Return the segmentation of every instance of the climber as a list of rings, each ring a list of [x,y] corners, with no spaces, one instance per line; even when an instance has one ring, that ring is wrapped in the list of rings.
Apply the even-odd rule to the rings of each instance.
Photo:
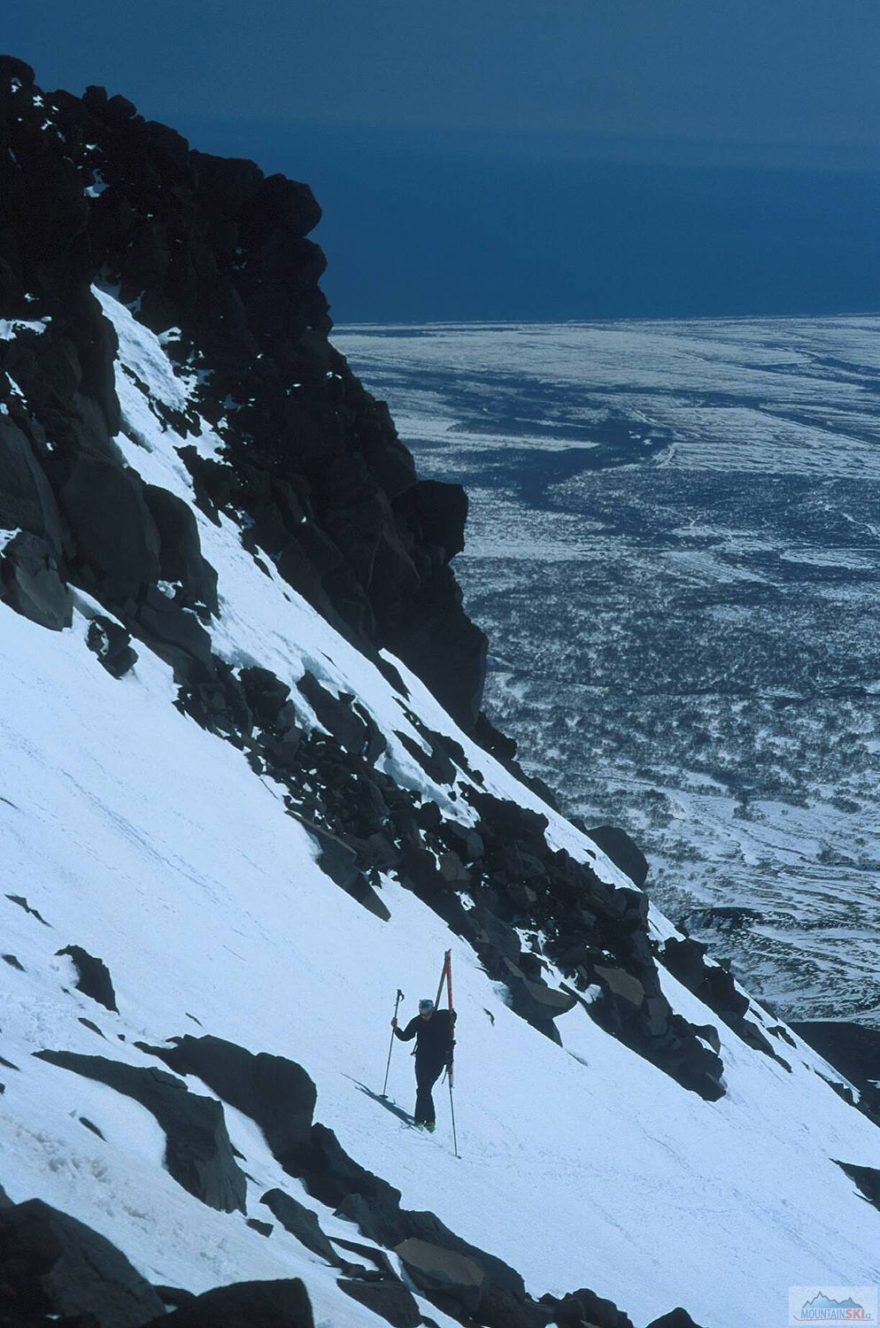
[[[416,1037],[415,1064],[417,1092],[414,1120],[415,1126],[433,1132],[435,1128],[435,1113],[431,1090],[444,1068],[451,1071],[454,1042],[453,1031],[456,1018],[455,1011],[436,1010],[434,1002],[427,998],[419,1001],[419,1013],[410,1020],[405,1029],[400,1030],[396,1017],[390,1022],[395,1036],[400,1040],[409,1041]]]

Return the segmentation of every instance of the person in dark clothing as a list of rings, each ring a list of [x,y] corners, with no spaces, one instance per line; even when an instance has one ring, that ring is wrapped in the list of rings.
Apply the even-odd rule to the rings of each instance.
[[[394,1036],[403,1041],[416,1039],[415,1066],[417,1093],[414,1117],[414,1123],[433,1132],[435,1125],[435,1113],[431,1090],[445,1067],[451,1068],[454,1043],[453,1032],[456,1016],[455,1011],[435,1010],[433,1000],[425,999],[419,1001],[419,1014],[413,1017],[404,1029],[400,1030],[396,1017],[391,1020]]]

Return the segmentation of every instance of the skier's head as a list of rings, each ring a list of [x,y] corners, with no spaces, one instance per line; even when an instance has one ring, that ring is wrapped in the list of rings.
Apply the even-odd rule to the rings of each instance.
[[[419,1014],[425,1018],[430,1017],[434,1011],[434,1002],[430,999],[426,998],[419,1001]]]

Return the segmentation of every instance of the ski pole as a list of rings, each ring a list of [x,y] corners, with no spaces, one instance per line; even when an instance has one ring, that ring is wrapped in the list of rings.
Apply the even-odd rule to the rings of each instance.
[[[457,1139],[455,1117],[453,1091],[453,1080],[451,1072],[448,1079],[449,1086],[450,1106],[452,1127],[454,1146],[454,1153],[456,1158],[460,1157],[457,1146]]]
[[[460,1156],[458,1150],[454,1107],[453,1086],[453,1070],[454,1028],[454,1014],[451,969],[451,951],[447,951],[444,964],[447,988],[447,1001],[449,1013],[449,1031],[450,1037],[448,1082],[449,1086],[450,1106],[455,1158]]]
[[[386,1092],[391,1058],[394,1042],[394,1028],[392,1027],[391,1039],[389,1049],[384,1082],[381,1096],[385,1098]],[[404,998],[404,994],[399,988],[396,995],[394,1011],[394,1019],[396,1020],[400,1001]]]

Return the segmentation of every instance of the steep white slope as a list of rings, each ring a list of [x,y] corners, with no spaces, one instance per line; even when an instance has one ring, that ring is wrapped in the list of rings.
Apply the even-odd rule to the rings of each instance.
[[[461,744],[470,763],[484,774],[483,789],[545,814],[550,822],[548,841],[594,863],[605,881],[620,885],[632,884],[593,843],[522,785],[480,747],[460,731],[422,683],[395,659],[394,664],[405,681],[409,697],[405,702],[377,669],[346,641],[266,563],[263,571],[242,547],[240,529],[221,514],[219,528],[194,507],[203,554],[219,574],[220,619],[210,628],[214,651],[235,667],[260,664],[293,687],[306,668],[333,692],[351,691],[371,714],[388,741],[387,753],[378,762],[402,785],[424,793],[452,811],[447,787],[432,782],[395,734],[396,729],[425,746],[404,712],[410,708],[430,727],[453,736]],[[175,374],[158,338],[134,319],[129,310],[104,290],[95,290],[114,326],[120,343],[115,387],[122,407],[124,431],[115,439],[128,464],[148,483],[164,487],[191,504],[194,496],[190,476],[175,449],[195,441],[178,435],[149,408],[153,399],[176,411],[192,405],[184,384]],[[221,440],[206,423],[195,444],[202,455],[215,456],[221,449]],[[306,701],[295,690],[291,698],[307,727],[315,721]],[[467,821],[474,819],[466,803],[458,801],[453,808],[457,819]],[[126,370],[151,388],[147,397]]]
[[[132,674],[115,682],[83,644],[91,606],[83,596],[71,631],[49,634],[0,606],[0,813],[3,952],[16,955],[26,972],[0,963],[2,1055],[20,1070],[0,1069],[0,1181],[16,1201],[36,1193],[107,1234],[152,1280],[200,1289],[241,1278],[302,1275],[313,1297],[318,1321],[342,1325],[378,1322],[335,1290],[334,1275],[279,1229],[268,1241],[247,1228],[242,1217],[206,1209],[160,1169],[162,1139],[149,1114],[111,1091],[30,1056],[45,1047],[119,1056],[141,1066],[156,1063],[126,1043],[204,1031],[300,1062],[318,1085],[316,1119],[334,1129],[350,1155],[401,1189],[405,1207],[431,1209],[458,1234],[516,1265],[534,1294],[588,1285],[616,1300],[641,1325],[679,1302],[712,1328],[762,1328],[791,1283],[862,1283],[880,1280],[880,1218],[831,1159],[880,1167],[880,1134],[818,1077],[816,1058],[799,1042],[790,1074],[719,1025],[728,1093],[709,1105],[602,1032],[579,1007],[559,1021],[561,1049],[512,1014],[469,950],[417,899],[389,877],[382,886],[391,921],[371,916],[317,869],[312,839],[284,810],[277,787],[254,776],[242,755],[176,711],[170,670],[144,650]],[[390,739],[387,761],[400,779],[445,803],[449,792],[432,786],[391,730],[409,728],[391,685],[271,571],[265,575],[241,547],[237,527],[199,519],[205,555],[218,570],[221,611],[213,646],[231,662],[265,664],[292,684],[307,665],[330,686],[355,691]],[[461,1160],[451,1154],[446,1102],[433,1140],[407,1130],[358,1088],[381,1089],[394,991],[407,992],[406,1012],[436,983],[442,951],[452,947],[459,1023],[456,1100]],[[582,857],[589,849],[608,880],[614,871],[591,844],[459,733],[418,681],[401,668],[415,713],[459,741],[492,790],[547,812],[552,840]],[[138,415],[140,393],[119,378],[128,428],[140,441],[119,440],[145,478],[192,498],[172,432]],[[72,991],[72,967],[55,952],[72,942],[105,959],[117,988],[118,1017]],[[250,1214],[265,1217],[258,1197],[282,1176],[252,1123],[228,1111],[232,1140],[248,1158]],[[168,393],[158,343],[108,302],[123,336],[123,354],[152,356],[151,385]],[[669,977],[666,989],[676,1008],[699,1024],[718,1021]],[[390,1090],[408,1106],[413,1078],[404,1047],[397,1047]],[[328,1231],[354,1231],[302,1194]],[[5,897],[23,894],[49,928]],[[104,1130],[106,1143],[82,1127],[82,1115]],[[97,1022],[113,1050],[77,1020]]]

